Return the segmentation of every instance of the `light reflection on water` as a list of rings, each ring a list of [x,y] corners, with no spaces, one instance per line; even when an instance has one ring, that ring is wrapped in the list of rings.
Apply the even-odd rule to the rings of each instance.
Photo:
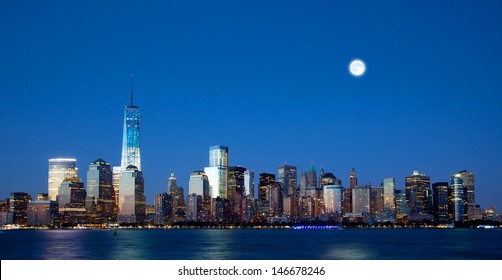
[[[7,231],[0,235],[0,259],[178,259],[295,259],[299,260],[306,259],[442,259],[502,259],[502,231],[470,230],[404,229],[388,229],[384,230],[368,229],[324,230],[240,229],[230,230],[220,229],[180,229],[176,230],[117,230],[116,237],[111,230],[53,230],[37,231],[19,230]]]

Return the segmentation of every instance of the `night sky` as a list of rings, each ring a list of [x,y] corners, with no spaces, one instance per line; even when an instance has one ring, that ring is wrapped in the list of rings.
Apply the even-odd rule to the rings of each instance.
[[[365,1],[147,1],[118,1],[112,4],[101,1],[3,1],[0,7],[0,91],[2,130],[0,137],[1,170],[0,199],[8,198],[10,192],[25,191],[34,195],[47,191],[48,158],[76,157],[80,177],[85,180],[89,163],[98,157],[120,166],[124,106],[129,102],[130,75],[134,74],[135,103],[141,111],[141,152],[147,202],[151,205],[155,193],[166,192],[168,176],[174,171],[180,185],[187,189],[190,173],[207,167],[209,145],[228,145],[230,165],[241,165],[258,173],[277,173],[277,166],[286,162],[305,172],[313,160],[316,169],[332,172],[347,186],[350,168],[356,169],[360,183],[380,184],[384,177],[396,176],[397,189],[404,189],[404,177],[417,170],[430,176],[431,182],[448,181],[451,174],[465,169],[476,172],[476,203],[485,208],[494,204],[502,207],[501,175],[502,171],[502,22],[500,1]],[[352,77],[347,67],[355,57],[364,60],[368,69],[362,77]]]

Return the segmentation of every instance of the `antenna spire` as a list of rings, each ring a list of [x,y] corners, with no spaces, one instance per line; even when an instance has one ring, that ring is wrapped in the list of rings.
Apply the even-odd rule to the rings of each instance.
[[[131,74],[131,79],[130,94],[130,98],[131,104],[129,105],[133,106],[133,74]]]

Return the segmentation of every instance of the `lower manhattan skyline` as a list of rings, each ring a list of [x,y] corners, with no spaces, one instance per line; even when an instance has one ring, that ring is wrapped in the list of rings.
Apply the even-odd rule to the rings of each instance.
[[[277,174],[277,167],[285,162],[297,167],[299,184],[301,173],[309,170],[312,161],[318,174],[321,168],[334,174],[348,189],[351,168],[357,169],[358,184],[380,185],[387,177],[395,177],[396,189],[405,191],[405,178],[417,170],[431,177],[429,182],[448,182],[453,174],[463,170],[475,173],[476,202],[483,210],[492,205],[502,207],[502,194],[499,181],[502,151],[502,112],[501,47],[500,28],[502,20],[496,16],[501,4],[495,1],[447,3],[413,3],[413,9],[398,1],[388,8],[368,1],[363,4],[294,1],[267,4],[267,9],[229,2],[217,5],[201,2],[194,5],[174,1],[167,3],[151,3],[138,9],[131,2],[120,6],[92,3],[85,5],[61,2],[53,7],[37,3],[21,9],[18,3],[7,3],[0,15],[2,45],[0,49],[0,95],[5,105],[1,115],[5,123],[1,143],[3,181],[0,190],[0,199],[8,198],[11,192],[47,193],[48,160],[52,158],[75,158],[80,178],[84,181],[89,164],[99,158],[120,167],[125,105],[129,104],[129,75],[134,74],[134,102],[141,110],[141,167],[147,204],[152,206],[154,194],[167,192],[169,176],[173,173],[188,196],[189,175],[208,166],[208,147],[219,144],[228,147],[228,166],[241,165],[255,172],[255,194],[258,190],[260,173]],[[359,58],[366,63],[366,72],[357,78],[349,73],[349,63]]]

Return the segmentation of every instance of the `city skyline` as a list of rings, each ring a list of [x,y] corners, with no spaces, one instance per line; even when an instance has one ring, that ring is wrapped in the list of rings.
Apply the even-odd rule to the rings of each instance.
[[[396,177],[395,188],[404,191],[406,177],[416,169],[430,176],[431,183],[449,181],[451,175],[461,170],[476,172],[476,204],[502,206],[502,195],[498,185],[502,137],[501,89],[500,70],[496,66],[502,61],[497,26],[502,25],[495,13],[500,3],[459,3],[451,8],[446,4],[417,4],[413,13],[398,2],[388,11],[371,2],[363,9],[352,4],[295,2],[290,5],[270,4],[270,11],[232,5],[221,10],[200,4],[195,10],[176,2],[160,7],[150,6],[140,13],[126,4],[116,16],[116,23],[108,21],[106,12],[116,8],[105,4],[92,21],[84,15],[87,8],[66,2],[65,8],[82,8],[79,12],[58,13],[37,4],[23,11],[14,3],[8,3],[0,21],[5,26],[0,35],[8,43],[0,46],[1,59],[7,67],[0,69],[0,93],[7,105],[0,115],[6,121],[1,153],[10,160],[0,163],[6,175],[0,190],[0,199],[8,198],[10,192],[46,193],[48,158],[75,158],[82,173],[93,160],[102,158],[114,166],[119,166],[124,104],[128,104],[129,74],[135,73],[135,102],[142,111],[141,153],[147,203],[153,205],[153,195],[167,190],[169,176],[173,171],[187,195],[190,174],[207,166],[207,148],[215,144],[229,147],[229,166],[241,165],[255,172],[255,181],[259,173],[277,173],[277,167],[285,162],[298,168],[298,176],[309,169],[309,163],[333,173],[347,188],[351,167],[356,168],[360,184],[379,185],[385,178]],[[348,65],[355,57],[366,61],[367,73],[359,78],[350,76]],[[122,25],[131,32],[110,34]],[[39,43],[34,49],[25,48],[31,41]],[[27,170],[31,176],[18,183]],[[452,9],[448,15],[441,11],[447,7]],[[428,14],[428,22],[421,18],[421,14]]]

